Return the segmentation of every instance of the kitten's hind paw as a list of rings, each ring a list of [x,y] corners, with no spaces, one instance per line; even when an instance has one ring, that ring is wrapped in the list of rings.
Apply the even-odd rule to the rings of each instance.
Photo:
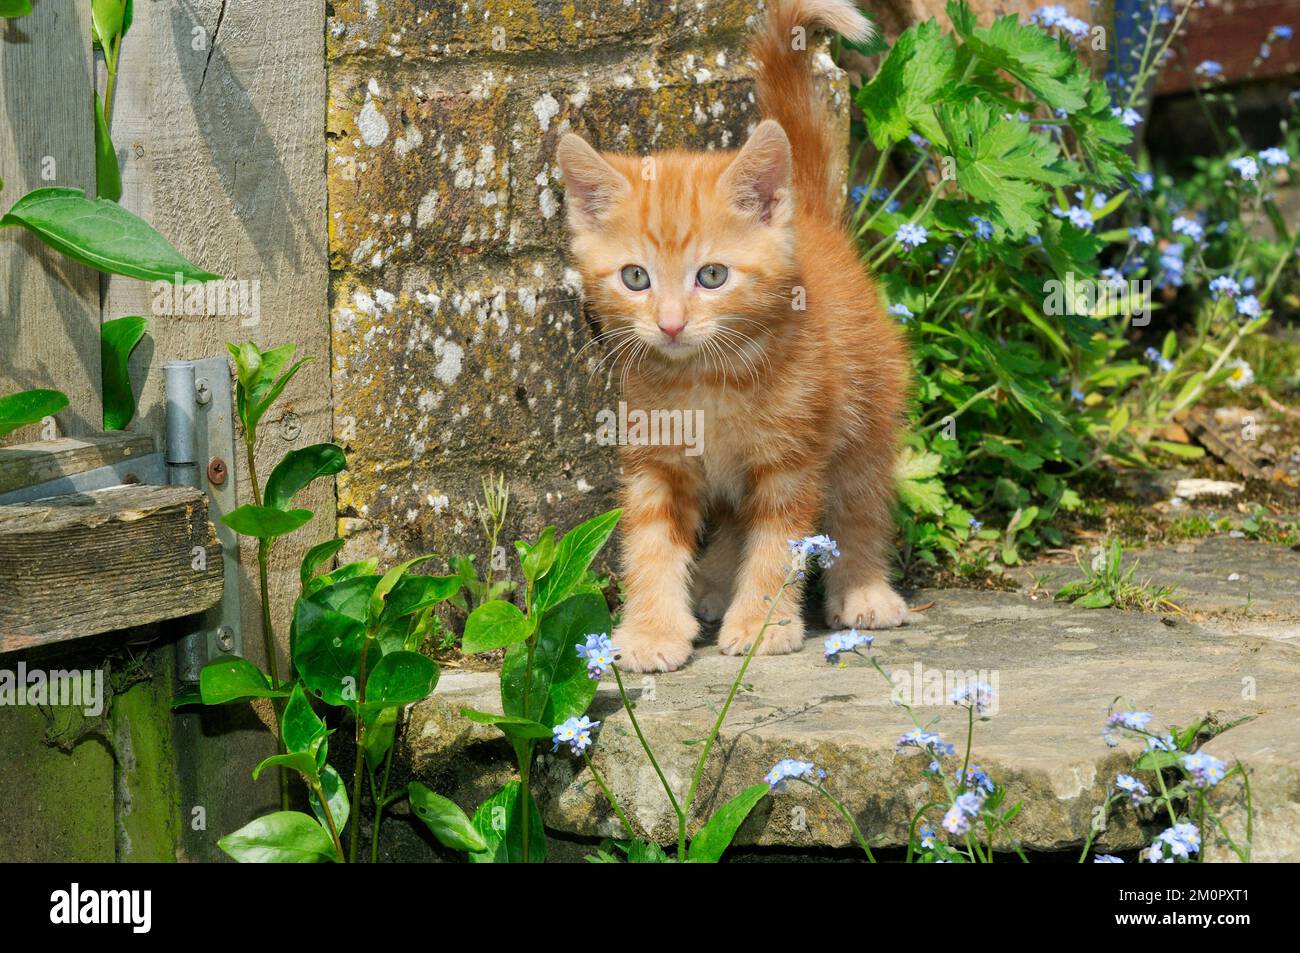
[[[886,582],[881,581],[872,584],[847,589],[843,592],[828,594],[825,606],[825,621],[831,629],[853,628],[864,629],[881,629],[901,626],[906,620],[909,611],[906,603]]]

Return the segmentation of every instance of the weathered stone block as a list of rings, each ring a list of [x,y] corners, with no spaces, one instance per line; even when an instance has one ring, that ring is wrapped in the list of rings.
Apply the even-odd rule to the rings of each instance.
[[[381,270],[386,264],[464,257],[499,247],[508,232],[508,154],[506,146],[507,92],[505,86],[451,92],[404,73],[337,72],[331,78],[328,131],[330,258],[333,269]]]
[[[329,22],[327,55],[331,58],[371,55],[411,59],[496,58],[505,61],[523,55],[553,52],[564,54],[660,44],[690,45],[705,35],[714,43],[742,34],[761,7],[750,0],[718,0],[683,2],[664,0],[471,0],[461,3],[426,0],[340,0]]]
[[[582,351],[591,336],[578,307],[576,278],[567,274],[557,257],[518,257],[503,266],[467,267],[434,276],[427,269],[387,270],[381,285],[340,277],[334,287],[336,437],[349,450],[349,468],[339,479],[340,513],[349,532],[369,534],[375,548],[389,555],[435,549],[443,553],[473,551],[480,545],[473,507],[481,475],[497,469],[510,475],[517,502],[510,532],[535,531],[535,520],[570,519],[602,509],[613,491],[614,453],[595,443],[596,412],[616,400],[597,345]]]

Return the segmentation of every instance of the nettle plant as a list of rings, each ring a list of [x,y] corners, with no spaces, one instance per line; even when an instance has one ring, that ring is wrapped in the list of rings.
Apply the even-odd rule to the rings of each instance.
[[[885,57],[875,75],[857,90],[859,155],[870,142],[879,155],[853,192],[852,222],[867,264],[881,277],[891,312],[907,327],[915,360],[918,408],[900,465],[900,519],[905,564],[933,564],[944,554],[964,569],[999,569],[1021,562],[1023,550],[1063,542],[1053,517],[1080,504],[1069,480],[1105,460],[1142,466],[1164,454],[1198,456],[1200,449],[1159,438],[1159,431],[1216,385],[1249,382],[1249,370],[1232,359],[1240,341],[1261,329],[1294,243],[1269,194],[1270,180],[1291,173],[1290,153],[1280,148],[1247,156],[1235,131],[1237,155],[1211,161],[1183,192],[1135,164],[1128,152],[1152,83],[1191,11],[1153,3],[1134,49],[1107,80],[1094,78],[1082,57],[1105,50],[1108,31],[1068,17],[1060,7],[1042,7],[1027,24],[1009,15],[980,28],[967,4],[953,0],[947,8],[952,34],[933,20],[909,27],[889,49],[882,42],[859,51]],[[1170,327],[1174,314],[1193,316],[1186,334]],[[1253,238],[1256,220],[1268,222],[1275,235]]]
[[[305,361],[292,362],[293,344],[267,350],[248,343],[228,346],[237,370],[236,409],[243,429],[253,502],[224,515],[223,522],[240,534],[257,539],[259,587],[268,673],[242,657],[217,660],[202,668],[198,690],[179,697],[176,704],[222,705],[269,698],[273,707],[279,751],[255,768],[254,779],[270,768],[279,773],[281,808],[222,838],[218,845],[236,860],[262,862],[357,861],[363,786],[368,782],[373,812],[369,859],[376,862],[384,810],[403,797],[440,842],[455,850],[484,849],[484,844],[459,808],[415,782],[395,792],[390,790],[393,751],[401,709],[428,696],[436,686],[440,667],[417,650],[434,627],[434,608],[460,590],[459,577],[416,574],[410,570],[433,557],[413,558],[381,574],[377,560],[358,561],[325,571],[345,541],[333,538],[311,548],[302,561],[290,632],[290,670],[283,678],[278,670],[269,578],[269,557],[275,541],[303,527],[315,514],[294,506],[294,498],[315,479],[335,475],[346,466],[342,449],[328,442],[289,451],[261,486],[254,459],[259,423]],[[350,715],[354,752],[351,796],[340,772],[329,761],[329,739],[342,717]],[[304,781],[311,813],[291,810],[290,778],[294,773]],[[329,719],[321,717],[320,709],[335,710]]]

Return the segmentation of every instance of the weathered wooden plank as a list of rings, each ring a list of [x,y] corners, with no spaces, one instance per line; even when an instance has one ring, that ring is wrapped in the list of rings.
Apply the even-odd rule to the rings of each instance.
[[[200,491],[185,487],[135,485],[49,499],[35,503],[0,507],[0,653],[130,628],[207,610],[220,600],[223,584],[222,552],[208,518],[206,498]]]
[[[0,196],[0,214],[28,191],[53,186],[78,188],[94,194],[94,144],[90,4],[84,0],[44,0],[27,17],[0,20],[0,176],[5,184]],[[0,229],[0,395],[35,387],[58,389],[70,396],[70,407],[56,417],[60,433],[78,435],[102,430],[98,274],[63,257],[20,228]],[[2,442],[15,443],[37,438],[35,428],[26,428]]]
[[[257,313],[175,314],[168,296],[149,284],[116,278],[108,281],[104,315],[150,314],[149,338],[132,360],[131,373],[140,397],[136,429],[164,438],[162,365],[170,361],[226,354],[226,342],[253,338],[264,347],[293,342],[315,359],[303,368],[261,427],[258,468],[264,479],[287,450],[332,439],[325,190],[324,69],[325,5],[316,0],[157,0],[135,6],[135,20],[125,43],[111,130],[123,161],[123,205],[148,220],[192,261],[235,282],[260,305]],[[316,511],[314,522],[277,543],[272,558],[272,593],[294,592],[298,565],[306,548],[334,534],[335,507],[332,481],[318,480],[294,504]],[[242,618],[245,650],[256,659],[263,641],[255,574],[246,573]],[[286,639],[292,598],[274,599],[273,616],[282,641]],[[251,502],[242,456],[234,465],[240,502]],[[243,565],[255,566],[255,546],[244,547]]]
[[[76,438],[63,438],[9,447],[0,447],[0,494],[140,457],[154,452],[155,444],[151,435],[117,432]]]

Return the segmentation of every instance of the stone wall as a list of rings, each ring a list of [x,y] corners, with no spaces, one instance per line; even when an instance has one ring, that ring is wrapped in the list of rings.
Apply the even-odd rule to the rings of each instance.
[[[581,310],[576,275],[566,266],[563,189],[552,153],[561,134],[574,128],[601,148],[642,154],[669,147],[737,147],[758,119],[743,44],[748,20],[761,10],[753,0],[670,3],[647,0],[471,0],[467,3],[402,0],[336,1],[327,37],[329,240],[332,297],[334,434],[349,450],[350,469],[339,480],[339,517],[351,556],[481,551],[474,505],[482,475],[494,469],[508,474],[515,500],[505,542],[553,521],[563,528],[612,505],[617,466],[613,449],[595,445],[596,412],[617,405],[617,384],[610,375]],[[823,56],[827,87],[847,131],[846,82]]]

